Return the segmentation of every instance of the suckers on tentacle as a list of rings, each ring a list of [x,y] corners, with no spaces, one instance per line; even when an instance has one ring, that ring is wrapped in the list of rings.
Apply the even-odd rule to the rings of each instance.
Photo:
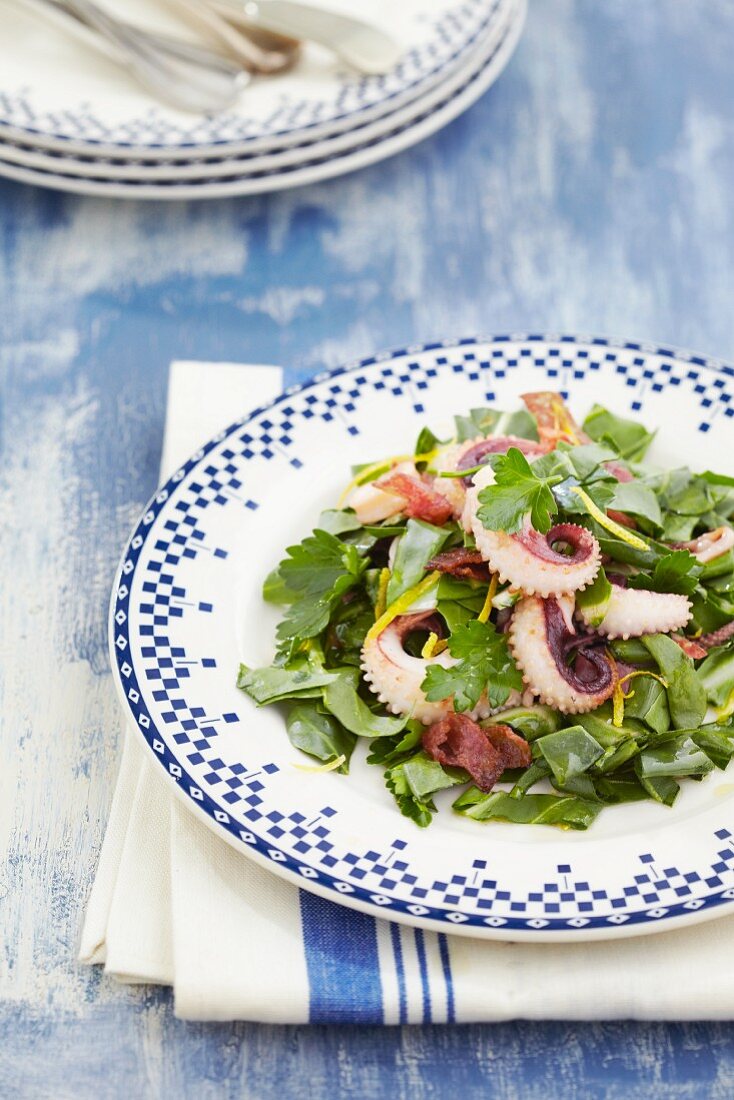
[[[510,648],[527,684],[542,702],[565,713],[583,713],[594,709],[613,695],[616,679],[614,667],[602,649],[590,639],[588,644],[576,644],[577,637],[573,622],[574,601],[570,596],[542,599],[537,596],[527,596],[516,603],[509,629]],[[575,664],[569,665],[566,659],[569,650],[575,647],[576,651]]]

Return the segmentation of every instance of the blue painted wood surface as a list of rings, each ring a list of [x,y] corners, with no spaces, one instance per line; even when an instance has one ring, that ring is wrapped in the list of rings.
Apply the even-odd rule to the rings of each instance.
[[[731,64],[734,12],[728,0],[536,0],[519,50],[498,85],[448,130],[396,159],[340,181],[268,198],[169,206],[83,200],[10,184],[0,184],[0,309],[2,389],[0,670],[4,720],[0,729],[0,922],[0,1094],[26,1097],[135,1097],[429,1098],[467,1094],[503,1098],[731,1097],[734,1093],[734,1029],[730,1024],[526,1023],[481,1027],[378,1030],[185,1024],[174,1020],[166,991],[118,988],[74,963],[79,926],[113,788],[120,729],[106,655],[105,610],[117,556],[131,521],[156,484],[169,360],[185,357],[283,363],[291,381],[383,347],[445,335],[514,330],[603,332],[684,345],[715,355],[734,357],[734,69]]]

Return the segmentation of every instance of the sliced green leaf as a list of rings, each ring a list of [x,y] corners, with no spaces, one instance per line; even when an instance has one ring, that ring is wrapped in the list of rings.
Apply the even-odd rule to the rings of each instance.
[[[356,736],[348,731],[335,719],[323,711],[319,704],[312,702],[303,702],[292,707],[287,717],[286,728],[289,739],[294,746],[307,754],[327,763],[344,756],[344,762],[337,770],[345,774],[348,773],[350,760],[356,741]]]
[[[706,692],[691,660],[672,639],[665,635],[644,635],[642,641],[657,663],[661,673],[667,684],[667,692],[672,728],[677,729],[685,729],[699,726],[703,720],[707,707]]]
[[[641,461],[654,438],[654,433],[649,432],[643,425],[636,421],[617,416],[596,403],[583,422],[583,429],[593,440],[610,443],[621,457],[634,461]]]
[[[703,660],[697,671],[698,678],[702,685],[710,702],[717,707],[724,707],[730,699],[734,690],[734,648],[727,648],[719,650],[715,650]]]
[[[474,439],[478,436],[499,435],[512,435],[533,440],[539,439],[534,418],[525,410],[518,410],[510,413],[488,408],[471,409],[468,416],[455,416],[457,442],[465,442]]]
[[[507,792],[494,792],[486,795],[473,789],[458,798],[452,807],[457,811],[478,821],[501,820],[513,823],[553,825],[563,828],[586,830],[601,810],[601,803],[593,803],[571,796],[565,797],[547,794],[526,794],[520,798],[514,798]]]
[[[253,669],[241,663],[237,683],[238,688],[244,691],[260,706],[288,699],[320,697],[325,687],[339,679],[341,672],[314,668],[305,663],[297,668],[284,668],[275,666]]]
[[[578,610],[584,612],[585,621],[593,627],[598,627],[603,620],[607,612],[612,593],[612,585],[608,580],[603,566],[592,583],[576,594],[576,606]]]
[[[563,786],[571,779],[587,771],[603,754],[603,748],[580,724],[540,737],[535,744],[550,767],[556,781]]]
[[[641,752],[636,763],[640,778],[699,776],[705,775],[712,770],[714,765],[707,755],[693,740],[687,733],[654,746],[645,748]]]
[[[562,723],[562,717],[557,711],[550,707],[541,705],[526,707],[516,707],[498,712],[482,724],[507,724],[520,733],[529,741],[533,741],[547,734],[552,733],[559,729]]]
[[[442,548],[451,534],[451,528],[434,526],[421,520],[410,519],[399,541],[387,589],[387,601],[389,606],[401,595],[420,581],[425,574],[427,564]]]
[[[357,676],[356,669],[341,673],[326,684],[323,694],[324,703],[326,707],[342,724],[346,729],[359,736],[370,737],[390,737],[402,731],[408,722],[408,716],[386,717],[375,715],[360,697],[356,688]]]

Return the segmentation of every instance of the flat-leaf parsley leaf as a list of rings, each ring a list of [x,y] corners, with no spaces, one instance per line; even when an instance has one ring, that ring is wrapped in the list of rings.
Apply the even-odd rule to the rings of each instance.
[[[344,543],[330,533],[318,529],[300,543],[287,549],[288,557],[279,565],[279,573],[285,586],[295,597],[278,629],[278,638],[282,643],[295,638],[305,639],[317,636],[328,624],[331,612],[339,598],[358,582],[367,565],[354,546]]]
[[[474,619],[462,626],[451,635],[448,646],[450,654],[459,661],[449,669],[436,664],[428,668],[422,687],[428,701],[437,701],[453,695],[455,711],[471,710],[477,703],[486,689],[491,706],[500,706],[505,703],[512,689],[522,690],[523,680],[509,651],[506,635],[497,632],[493,625]]]
[[[547,533],[551,526],[551,518],[559,509],[550,487],[563,480],[564,474],[552,474],[546,477],[539,477],[519,449],[510,447],[506,455],[499,456],[493,463],[495,483],[480,490],[478,516],[483,525],[489,530],[515,533],[522,529],[525,517],[529,514],[532,526],[541,533]]]

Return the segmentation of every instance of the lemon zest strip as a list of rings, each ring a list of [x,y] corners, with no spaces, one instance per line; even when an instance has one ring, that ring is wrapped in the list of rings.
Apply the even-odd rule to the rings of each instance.
[[[365,645],[379,636],[390,624],[396,617],[407,611],[414,602],[432,587],[441,574],[437,571],[433,571],[414,586],[407,590],[392,603],[375,622],[367,633],[364,640]]]
[[[435,632],[431,632],[421,651],[421,658],[428,659],[443,652],[447,647],[448,643],[446,639],[439,639]]]
[[[377,601],[375,607],[375,620],[379,619],[386,609],[387,603],[387,590],[391,574],[389,567],[385,567],[380,571]]]
[[[636,670],[620,678],[616,683],[613,696],[613,725],[619,729],[623,724],[624,716],[624,701],[630,699],[634,694],[634,689],[626,694],[622,686],[625,682],[641,676],[647,676],[656,680],[662,684],[664,688],[668,689],[668,683],[663,677],[656,673],[646,670]]]
[[[311,773],[318,773],[329,772],[338,769],[346,760],[346,756],[342,754],[333,760],[323,765],[316,766],[293,763],[292,766],[300,771]]]
[[[492,608],[492,604],[496,593],[498,582],[497,574],[492,574],[484,603],[477,617],[479,622],[484,623],[488,621]]]
[[[611,519],[596,505],[588,494],[579,486],[575,486],[570,490],[580,497],[589,513],[600,525],[620,539],[636,549],[647,550],[648,546],[642,539],[632,534],[625,528]]]
[[[410,461],[415,463],[422,462],[429,462],[440,453],[441,448],[436,448],[423,454],[408,454],[398,455],[382,459],[368,465],[359,471],[352,479],[340,495],[336,506],[340,509],[354,490],[362,485],[371,481],[384,471],[386,473],[395,465],[401,462]]]

